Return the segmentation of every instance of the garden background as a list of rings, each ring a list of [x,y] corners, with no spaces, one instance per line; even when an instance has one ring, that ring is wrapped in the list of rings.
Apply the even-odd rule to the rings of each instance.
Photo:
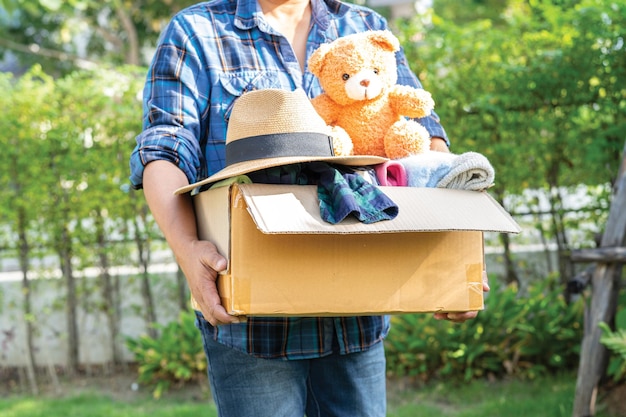
[[[185,282],[147,209],[142,193],[129,188],[128,158],[141,127],[141,89],[158,34],[175,11],[195,2],[163,0],[0,0],[0,107],[4,112],[0,124],[0,313],[0,380],[6,390],[35,393],[64,377],[113,373],[128,369],[159,398],[173,384],[204,378],[204,361],[191,316]],[[535,378],[577,370],[585,304],[590,290],[580,282],[580,274],[590,265],[572,263],[571,250],[596,246],[603,231],[626,137],[626,2],[593,0],[475,0],[459,3],[452,0],[435,0],[432,7],[407,18],[394,18],[389,7],[378,9],[388,16],[415,72],[436,100],[436,108],[451,139],[453,152],[477,151],[485,155],[496,169],[496,184],[489,191],[523,226],[521,235],[486,235],[486,245],[492,290],[486,301],[486,311],[462,326],[439,322],[426,315],[396,315],[387,343],[389,376],[413,384]],[[626,372],[626,297],[622,288],[617,318],[606,330],[611,352],[603,387],[623,385]]]

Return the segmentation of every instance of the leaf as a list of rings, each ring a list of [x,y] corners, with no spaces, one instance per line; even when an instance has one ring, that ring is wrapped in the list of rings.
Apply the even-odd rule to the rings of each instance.
[[[64,1],[60,0],[38,0],[41,5],[46,8],[52,11],[58,11],[61,7]]]
[[[613,332],[610,328],[606,323],[603,322],[598,324],[604,333],[600,339],[601,343],[614,352],[622,356],[622,359],[626,361],[626,329],[619,329]]]

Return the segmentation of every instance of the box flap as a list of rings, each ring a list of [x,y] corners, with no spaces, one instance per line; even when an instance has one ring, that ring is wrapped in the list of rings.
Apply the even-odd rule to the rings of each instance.
[[[395,219],[368,224],[361,223],[356,218],[350,217],[335,226],[321,219],[316,185],[289,185],[259,184],[234,184],[233,196],[242,196],[257,227],[264,233],[294,234],[311,233],[339,234],[346,233],[383,233],[464,230],[519,233],[521,229],[508,213],[486,192],[431,188],[395,187],[380,187],[382,191],[399,206],[399,214]]]

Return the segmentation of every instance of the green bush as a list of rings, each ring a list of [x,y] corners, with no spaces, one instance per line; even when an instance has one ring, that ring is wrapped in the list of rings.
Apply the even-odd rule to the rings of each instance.
[[[203,377],[206,372],[206,362],[200,334],[195,325],[195,316],[193,312],[182,312],[177,320],[166,325],[156,325],[160,335],[156,338],[145,335],[135,338],[127,338],[126,343],[129,349],[133,353],[138,364],[138,383],[154,385],[153,396],[159,399],[172,383],[182,384],[188,381]]]
[[[507,375],[528,378],[578,366],[580,343],[582,338],[583,302],[579,301],[569,305],[564,301],[561,288],[549,279],[530,288],[528,297],[520,297],[516,288],[512,286],[499,290],[493,289],[485,302],[485,311],[479,313],[477,318],[460,325],[436,320],[429,314],[401,315],[392,317],[392,329],[386,340],[388,371],[391,375],[412,377],[425,381],[436,377],[469,380],[486,376],[500,377]]]

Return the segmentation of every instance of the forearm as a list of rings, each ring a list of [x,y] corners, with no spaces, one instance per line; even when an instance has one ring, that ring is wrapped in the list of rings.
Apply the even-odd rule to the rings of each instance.
[[[218,253],[216,247],[210,242],[198,239],[195,216],[191,200],[188,194],[174,195],[175,190],[189,184],[186,175],[175,165],[166,161],[153,161],[146,166],[143,176],[143,183],[146,199],[156,221],[175,255],[176,259],[186,278],[192,295],[198,307],[206,319],[213,325],[240,322],[239,318],[228,315],[221,303],[216,284],[218,273],[226,269],[227,263],[226,259]]]
[[[175,190],[188,184],[185,174],[172,163],[165,161],[155,161],[148,164],[145,168],[143,176],[144,193],[148,204],[155,219],[175,255],[188,252],[188,245],[197,239],[195,216],[190,198],[187,194],[183,195],[174,195]]]

